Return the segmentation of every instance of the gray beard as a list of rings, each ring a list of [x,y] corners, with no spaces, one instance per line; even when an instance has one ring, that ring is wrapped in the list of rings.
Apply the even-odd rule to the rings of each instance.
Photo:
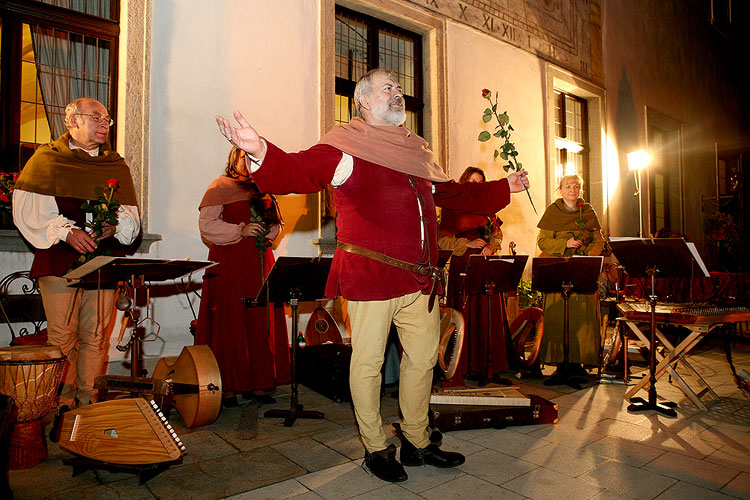
[[[405,109],[401,108],[396,110],[390,109],[387,110],[384,115],[384,120],[391,125],[398,126],[402,125],[406,119]]]

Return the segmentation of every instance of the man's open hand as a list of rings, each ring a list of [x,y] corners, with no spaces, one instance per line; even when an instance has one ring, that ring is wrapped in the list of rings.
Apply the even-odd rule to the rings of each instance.
[[[231,144],[245,151],[256,158],[261,159],[265,156],[265,148],[259,136],[254,128],[247,122],[239,111],[235,110],[234,116],[240,127],[235,127],[230,124],[229,120],[217,115],[216,120],[219,130]]]

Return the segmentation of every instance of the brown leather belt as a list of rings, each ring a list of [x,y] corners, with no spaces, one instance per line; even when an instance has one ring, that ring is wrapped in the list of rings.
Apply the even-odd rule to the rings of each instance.
[[[337,249],[369,258],[376,261],[401,269],[414,273],[420,276],[432,278],[432,285],[428,305],[428,312],[433,309],[438,283],[445,284],[445,274],[443,268],[435,267],[428,263],[422,264],[412,263],[391,257],[376,251],[345,242],[337,241]]]

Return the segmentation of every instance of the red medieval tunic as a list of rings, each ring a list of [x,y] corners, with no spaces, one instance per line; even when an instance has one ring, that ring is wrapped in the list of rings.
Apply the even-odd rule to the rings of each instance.
[[[226,245],[212,244],[209,250],[208,259],[219,264],[208,269],[204,276],[201,302],[194,343],[207,345],[212,349],[220,369],[224,390],[237,393],[271,388],[290,382],[290,365],[288,335],[283,306],[273,306],[269,319],[266,306],[246,307],[241,299],[256,296],[262,284],[260,254],[255,245],[255,237],[246,237],[236,243]],[[224,222],[235,224],[248,223],[251,216],[251,204],[247,201],[237,201],[224,205],[222,216]],[[273,265],[274,257],[270,247],[265,249],[264,258],[265,275]]]
[[[334,191],[337,214],[337,240],[380,252],[395,258],[413,263],[429,261],[434,266],[438,259],[436,206],[448,207],[463,213],[494,213],[510,202],[510,189],[506,179],[491,182],[458,184],[454,182],[433,183],[429,180],[412,176],[354,156],[352,175]],[[432,285],[431,279],[353,253],[337,250],[334,255],[325,290],[326,296],[333,297],[340,295],[349,300],[386,300],[418,291],[428,294]],[[277,194],[317,192],[329,184],[342,157],[342,151],[328,144],[319,144],[298,153],[287,154],[267,141],[267,151],[261,167],[251,175],[261,191]],[[426,229],[425,246],[422,246],[422,229]]]

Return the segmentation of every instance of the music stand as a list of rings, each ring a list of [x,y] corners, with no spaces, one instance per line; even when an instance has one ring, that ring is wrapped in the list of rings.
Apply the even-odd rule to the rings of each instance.
[[[488,304],[487,311],[487,361],[477,385],[487,385],[489,376],[488,372],[491,359],[490,352],[490,343],[492,328],[492,294],[503,294],[516,289],[523,273],[528,257],[524,255],[507,257],[486,257],[479,254],[469,256],[463,284],[464,294],[469,295],[487,295]],[[505,323],[505,331],[510,332],[507,323],[507,315],[503,314],[502,319]],[[469,347],[468,358],[469,372],[471,369],[471,350]]]
[[[117,349],[123,352],[130,346],[131,350],[131,372],[132,378],[140,378],[140,344],[142,340],[137,328],[140,316],[137,306],[136,294],[138,288],[148,288],[147,282],[154,282],[178,279],[213,266],[216,262],[178,259],[149,259],[125,257],[98,256],[65,274],[64,277],[84,287],[116,286],[119,281],[128,282],[133,288],[134,297],[127,312],[133,321],[132,333],[128,343],[124,346],[116,345]]]
[[[290,410],[271,409],[265,412],[264,417],[272,417],[285,418],[284,426],[291,427],[297,418],[322,419],[324,414],[318,411],[304,410],[302,405],[298,403],[298,386],[296,378],[297,338],[298,310],[298,301],[314,301],[324,298],[324,290],[331,264],[332,258],[328,257],[313,258],[305,257],[290,257],[284,256],[277,259],[255,298],[244,298],[245,305],[265,305],[269,302],[281,303],[286,301],[292,308],[291,363],[290,369],[291,385]]]
[[[655,290],[655,280],[656,274],[663,278],[675,278],[693,275],[694,266],[698,266],[706,278],[710,276],[695,248],[694,244],[685,242],[684,238],[666,238],[652,239],[630,238],[611,238],[610,243],[614,254],[629,276],[636,278],[650,277],[651,291],[649,302],[651,308],[649,348],[649,383],[648,400],[638,397],[631,398],[631,403],[628,407],[629,412],[653,410],[670,417],[678,417],[674,409],[677,405],[670,401],[657,403],[656,380],[656,310],[657,296]]]
[[[598,291],[598,277],[600,273],[603,260],[602,256],[578,256],[574,257],[560,257],[534,258],[532,264],[532,288],[540,292],[549,293],[561,293],[563,300],[563,362],[559,364],[555,373],[545,381],[543,385],[566,385],[581,390],[581,383],[587,380],[580,375],[585,375],[585,371],[577,364],[571,364],[569,360],[569,298],[573,290],[580,294],[590,294]]]

